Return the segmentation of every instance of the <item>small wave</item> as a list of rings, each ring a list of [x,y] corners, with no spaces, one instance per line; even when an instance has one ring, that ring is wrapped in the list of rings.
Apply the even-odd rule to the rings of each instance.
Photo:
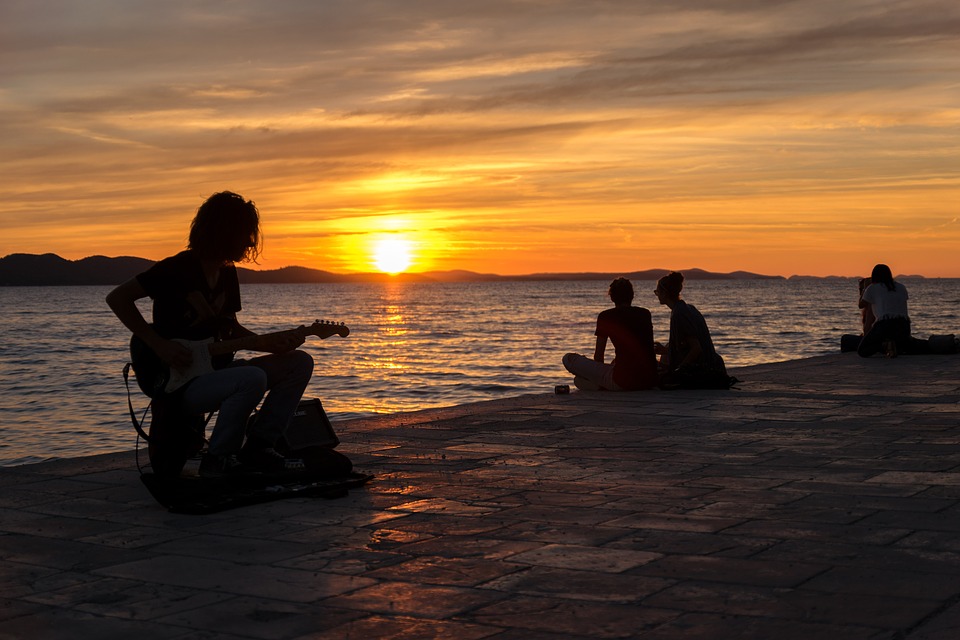
[[[476,391],[486,393],[510,393],[528,391],[530,390],[524,386],[488,383],[490,384],[485,384],[471,385],[471,388]]]

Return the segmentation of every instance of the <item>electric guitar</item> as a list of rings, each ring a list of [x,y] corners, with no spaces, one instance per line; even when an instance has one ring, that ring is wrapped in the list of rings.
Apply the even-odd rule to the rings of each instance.
[[[190,349],[192,357],[191,365],[184,368],[171,367],[161,360],[149,347],[145,342],[135,336],[131,337],[130,350],[132,363],[138,385],[143,392],[151,398],[174,392],[198,376],[214,371],[212,360],[216,356],[230,354],[242,349],[262,351],[272,341],[281,337],[296,336],[302,338],[312,335],[324,339],[334,335],[345,337],[351,332],[345,324],[318,320],[311,325],[278,332],[219,341],[211,339],[195,341],[179,339],[174,340]]]

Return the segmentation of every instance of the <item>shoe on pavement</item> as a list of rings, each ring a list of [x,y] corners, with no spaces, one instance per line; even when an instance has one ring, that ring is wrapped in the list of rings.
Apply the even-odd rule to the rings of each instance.
[[[258,448],[244,447],[237,458],[246,470],[269,473],[278,473],[304,470],[303,460],[286,458],[272,447]]]
[[[241,470],[241,466],[235,455],[228,455],[222,456],[206,452],[202,456],[198,471],[200,477],[220,477],[235,473]]]

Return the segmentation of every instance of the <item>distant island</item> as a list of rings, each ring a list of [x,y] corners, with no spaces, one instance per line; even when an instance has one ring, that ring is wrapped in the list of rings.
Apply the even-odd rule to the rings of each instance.
[[[460,270],[403,273],[392,275],[381,273],[362,273],[340,274],[322,270],[293,266],[272,270],[257,270],[238,268],[240,282],[247,284],[319,283],[399,282],[489,282],[534,281],[608,280],[621,276],[634,280],[656,280],[668,273],[670,269],[652,269],[629,272],[592,272],[536,273],[524,275],[501,275]],[[93,256],[74,261],[65,259],[55,254],[10,254],[0,259],[0,286],[116,285],[149,268],[155,261],[142,258]],[[693,268],[681,270],[688,280],[785,280],[784,276],[773,276],[741,271],[718,273]],[[791,279],[813,278],[811,276],[791,276]],[[916,278],[921,276],[897,276]]]

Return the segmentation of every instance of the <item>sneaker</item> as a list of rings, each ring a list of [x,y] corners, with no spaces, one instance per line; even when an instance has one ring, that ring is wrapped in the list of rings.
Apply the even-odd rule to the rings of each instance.
[[[207,452],[202,456],[198,470],[198,474],[202,477],[221,477],[229,474],[238,472],[240,469],[240,464],[234,455],[221,456]]]
[[[238,457],[244,468],[250,471],[256,471],[268,473],[274,473],[296,471],[302,471],[305,467],[302,460],[286,458],[272,447],[260,448],[243,447]]]

